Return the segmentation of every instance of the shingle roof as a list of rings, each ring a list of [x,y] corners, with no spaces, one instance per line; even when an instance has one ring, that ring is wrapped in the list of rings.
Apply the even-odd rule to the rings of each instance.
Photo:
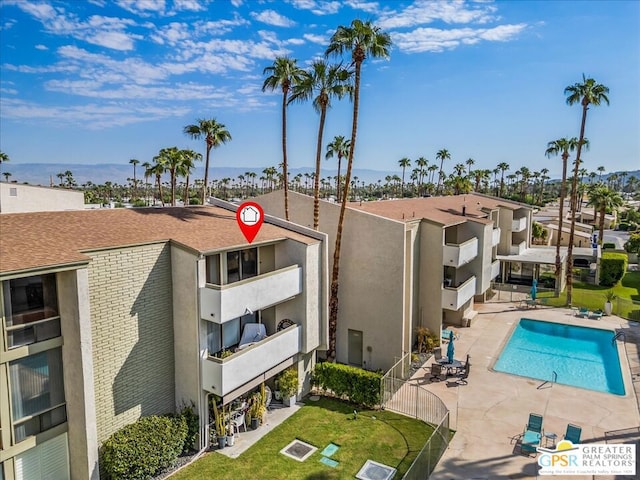
[[[80,262],[90,260],[82,252],[86,251],[172,240],[201,252],[237,247],[244,247],[249,245],[237,225],[235,213],[218,207],[110,209],[6,214],[0,215],[0,273],[5,273]],[[317,240],[265,222],[253,243],[290,238],[307,244],[316,243]]]

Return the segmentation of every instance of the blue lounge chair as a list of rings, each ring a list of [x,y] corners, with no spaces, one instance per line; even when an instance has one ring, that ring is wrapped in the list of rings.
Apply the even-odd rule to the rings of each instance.
[[[524,431],[521,443],[521,449],[523,453],[536,453],[536,447],[540,445],[540,441],[543,434],[543,430],[542,426],[543,422],[543,416],[532,413],[529,415],[529,419]]]
[[[589,315],[589,309],[587,308],[581,307],[579,310],[578,316],[580,317],[587,318]]]
[[[603,312],[600,310],[594,310],[589,316],[590,319],[593,319],[598,320],[602,318]]]
[[[565,432],[564,439],[571,441],[574,445],[580,443],[581,433],[581,427],[573,424],[568,424]]]

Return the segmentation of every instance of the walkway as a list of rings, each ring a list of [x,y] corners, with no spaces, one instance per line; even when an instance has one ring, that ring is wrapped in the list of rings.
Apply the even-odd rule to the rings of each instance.
[[[450,445],[429,480],[488,479],[537,479],[537,466],[535,458],[521,455],[516,444],[517,436],[522,433],[530,411],[544,415],[544,431],[556,433],[561,439],[568,422],[582,426],[584,441],[605,443],[605,432],[640,426],[640,413],[634,388],[640,387],[640,381],[633,383],[631,369],[635,370],[635,379],[640,375],[640,361],[637,344],[629,344],[634,334],[640,336],[640,325],[614,317],[604,317],[599,321],[573,317],[571,310],[543,307],[521,311],[516,303],[481,303],[475,306],[479,313],[471,327],[459,329],[460,337],[455,344],[456,359],[464,359],[469,352],[472,367],[468,385],[457,385],[454,381],[433,382],[427,387],[441,398],[451,411],[451,428],[457,430]],[[492,371],[491,367],[496,360],[516,321],[522,317],[615,329],[623,328],[626,332],[626,348],[620,347],[626,396],[619,396],[555,384],[547,388],[537,389],[540,381]],[[421,384],[428,384],[430,360],[411,380]],[[563,476],[568,480],[579,477]]]

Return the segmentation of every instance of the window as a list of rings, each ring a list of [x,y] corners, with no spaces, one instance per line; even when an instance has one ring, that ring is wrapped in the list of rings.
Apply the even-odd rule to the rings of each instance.
[[[9,376],[12,407],[12,416],[14,423],[15,442],[19,442],[30,436],[42,432],[66,421],[66,413],[61,349],[57,348],[16,360],[9,363]]]
[[[3,283],[4,316],[7,333],[8,347],[13,348],[38,342],[60,336],[60,321],[58,315],[58,304],[55,274],[47,274],[10,280]]]
[[[223,350],[228,350],[237,346],[240,341],[242,330],[247,323],[258,323],[258,313],[243,316],[221,324],[207,322],[207,343],[209,354],[213,356],[219,353]]]
[[[257,248],[253,248],[239,251],[227,252],[227,283],[231,283],[257,276]]]

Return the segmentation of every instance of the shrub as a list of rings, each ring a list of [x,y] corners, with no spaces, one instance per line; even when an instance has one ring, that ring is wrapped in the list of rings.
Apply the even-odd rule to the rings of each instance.
[[[602,247],[603,251],[605,249],[616,249],[616,245],[615,243],[607,242],[605,243],[603,243]]]
[[[640,233],[635,233],[630,236],[629,240],[625,243],[624,247],[627,252],[630,253],[640,253]]]
[[[150,416],[139,419],[134,423],[126,426],[113,434],[101,447],[101,465],[108,478],[114,480],[145,480],[151,478],[162,470],[173,465],[184,446],[188,428],[184,417]]]
[[[177,416],[183,418],[187,426],[187,430],[182,450],[182,454],[187,453],[194,448],[195,441],[199,431],[199,416],[196,412],[195,405],[192,401],[189,405],[184,404],[177,415]]]
[[[283,398],[288,398],[293,396],[298,393],[299,386],[298,373],[296,367],[292,367],[283,371],[278,377],[278,384]]]
[[[629,228],[629,224],[625,222],[621,222],[618,226],[618,230],[623,231],[627,231]]]
[[[329,390],[339,397],[346,397],[352,402],[369,407],[373,407],[379,405],[380,401],[380,390],[382,374],[369,371],[356,367],[330,362],[317,363],[312,376],[312,385],[323,390]]]
[[[605,286],[615,286],[622,278],[626,271],[628,259],[627,254],[608,252],[603,252],[600,265],[600,275],[599,284]]]

